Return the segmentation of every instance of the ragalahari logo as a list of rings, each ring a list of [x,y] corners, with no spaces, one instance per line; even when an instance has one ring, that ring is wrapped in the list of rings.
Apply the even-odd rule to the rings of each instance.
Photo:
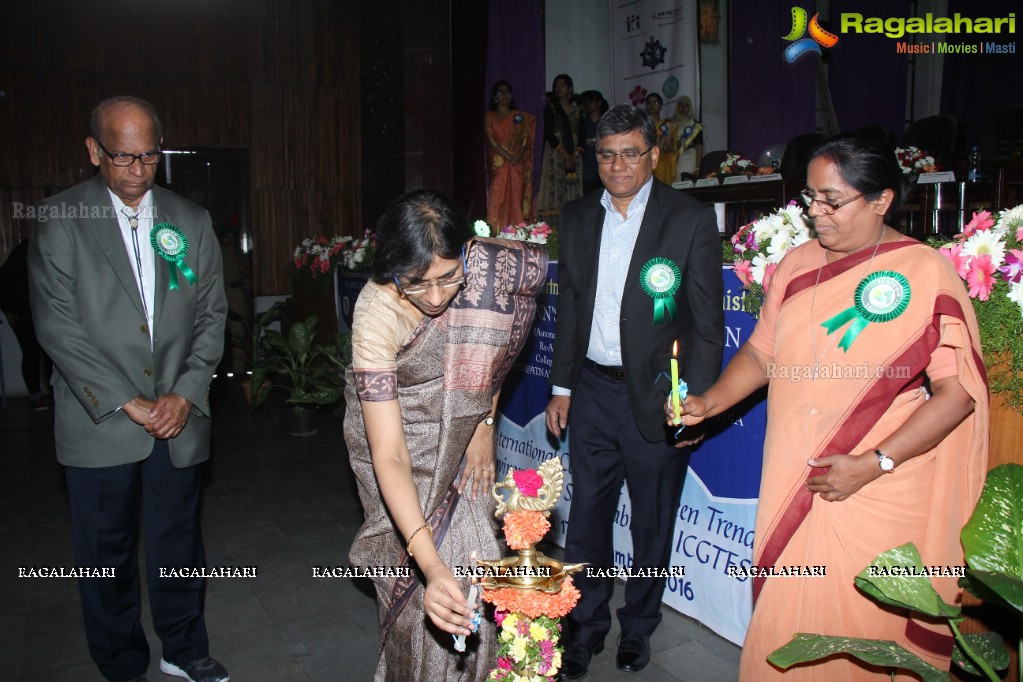
[[[837,35],[823,29],[818,22],[819,12],[807,23],[807,11],[800,7],[792,7],[792,27],[790,33],[782,39],[792,42],[784,51],[784,56],[789,63],[793,63],[803,56],[812,52],[821,55],[821,47],[830,48],[837,44],[839,39]],[[810,37],[803,37],[808,28]]]

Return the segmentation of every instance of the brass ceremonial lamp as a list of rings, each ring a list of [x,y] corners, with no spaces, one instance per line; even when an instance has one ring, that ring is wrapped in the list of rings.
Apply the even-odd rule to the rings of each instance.
[[[477,564],[487,569],[484,576],[479,579],[479,584],[485,589],[511,588],[552,593],[559,593],[563,582],[568,576],[581,570],[587,564],[583,563],[566,564],[548,557],[537,550],[534,542],[526,548],[517,550],[517,555],[495,559],[477,559]],[[545,517],[550,515],[550,511],[562,494],[564,471],[558,459],[550,459],[539,466],[537,471],[544,480],[535,497],[523,495],[513,477],[514,469],[510,468],[505,478],[493,486],[492,495],[497,502],[495,516],[500,519],[507,513],[521,510],[542,512]],[[506,501],[502,488],[509,492]]]

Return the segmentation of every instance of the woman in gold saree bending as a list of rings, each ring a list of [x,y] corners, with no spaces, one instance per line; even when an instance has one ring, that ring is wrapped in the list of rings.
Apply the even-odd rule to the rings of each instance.
[[[353,329],[353,361],[347,375],[345,437],[366,518],[349,552],[352,566],[396,566],[409,575],[376,577],[381,652],[375,680],[483,680],[496,661],[496,637],[492,624],[484,620],[475,636],[468,637],[466,654],[455,653],[451,635],[470,635],[472,608],[466,605],[470,579],[464,569],[476,566],[472,557],[495,558],[501,555],[489,489],[495,480],[494,417],[500,385],[525,339],[546,273],[546,253],[542,246],[504,240],[473,239],[468,222],[446,198],[433,190],[421,190],[402,197],[384,213],[377,225],[377,253],[372,276],[356,302]]]
[[[811,159],[804,197],[817,237],[787,253],[776,269],[755,331],[712,388],[685,403],[686,424],[717,414],[763,385],[768,385],[768,421],[752,563],[758,566],[823,566],[825,576],[753,579],[754,612],[743,646],[739,680],[817,680],[828,682],[888,678],[888,672],[845,656],[780,671],[765,658],[799,632],[894,641],[940,669],[948,669],[953,643],[946,624],[910,619],[907,612],[883,607],[855,589],[854,577],[880,553],[913,541],[927,566],[959,566],[964,563],[959,534],[980,494],[988,456],[988,393],[976,319],[964,287],[951,264],[935,250],[888,228],[883,221],[903,191],[903,179],[890,145],[863,133],[840,136],[820,146]],[[959,591],[954,576],[931,579],[946,603],[956,603]]]

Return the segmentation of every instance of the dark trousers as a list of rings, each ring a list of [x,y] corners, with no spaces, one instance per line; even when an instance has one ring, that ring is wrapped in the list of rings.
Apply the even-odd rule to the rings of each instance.
[[[179,469],[171,464],[167,441],[156,440],[151,456],[140,462],[101,468],[66,467],[66,476],[71,506],[73,539],[76,565],[81,568],[114,568],[116,578],[79,578],[86,637],[94,660],[107,680],[121,682],[145,674],[149,664],[149,648],[140,620],[140,583],[137,555],[137,528],[139,521],[139,494],[141,489],[147,583],[154,628],[162,643],[164,659],[181,666],[208,654],[208,641],[204,618],[204,578],[160,577],[160,569],[202,568],[206,564],[199,520],[200,474],[198,465]]]
[[[632,506],[631,529],[634,567],[665,567],[669,562],[675,522],[691,449],[676,449],[667,441],[651,443],[637,429],[624,381],[618,381],[585,367],[572,396],[569,435],[573,492],[565,550],[566,562],[588,562],[591,567],[610,568],[613,564],[612,526],[623,479],[627,482]],[[585,576],[585,571],[573,577],[582,597],[569,616],[571,641],[595,647],[602,643],[611,626],[609,602],[612,595],[614,578]],[[633,577],[627,580],[624,606],[616,612],[623,632],[650,636],[661,620],[660,607],[666,579]]]

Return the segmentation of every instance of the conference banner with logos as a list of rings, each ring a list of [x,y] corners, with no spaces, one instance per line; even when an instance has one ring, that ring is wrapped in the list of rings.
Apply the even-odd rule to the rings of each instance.
[[[611,0],[611,33],[613,49],[614,83],[613,104],[629,102],[643,109],[646,96],[655,92],[664,99],[661,116],[666,119],[675,112],[675,103],[680,96],[687,95],[691,98],[694,112],[700,111],[699,92],[698,25],[697,0]]]
[[[712,426],[704,443],[694,452],[678,509],[670,566],[684,567],[685,575],[668,578],[664,598],[665,604],[702,622],[717,633],[739,645],[743,641],[753,605],[750,579],[729,574],[729,568],[750,566],[765,427],[765,406],[758,395],[717,420]],[[497,426],[498,480],[503,479],[509,468],[534,469],[547,460],[557,457],[565,470],[565,488],[552,513],[548,538],[563,547],[574,489],[568,440],[557,441],[547,432],[544,415],[550,394],[548,382],[556,327],[557,263],[550,263],[544,291],[539,295],[536,317],[529,337],[502,389]],[[751,334],[756,321],[742,310],[743,288],[729,266],[724,268],[724,309],[726,325],[725,363]],[[615,564],[622,569],[631,566],[631,507],[627,486],[623,485],[614,522]],[[337,291],[339,326],[350,327],[354,304],[367,276],[339,273]],[[660,380],[668,381],[668,366]]]
[[[717,420],[709,430],[707,439],[693,454],[678,510],[670,566],[684,567],[684,576],[668,578],[663,603],[696,619],[735,644],[742,644],[753,604],[750,579],[729,574],[729,567],[748,567],[752,561],[752,546],[766,419],[762,396],[756,396]],[[564,491],[551,515],[552,528],[547,538],[563,546],[574,489],[571,474],[571,458],[567,438],[558,442],[546,430],[544,413],[550,394],[548,382],[556,325],[557,263],[550,263],[545,289],[538,299],[537,318],[526,345],[504,385],[499,406],[497,455],[498,479],[502,479],[510,468],[533,469],[549,459],[558,458],[566,472]],[[726,323],[725,363],[751,334],[756,320],[742,310],[743,288],[729,266],[722,270],[725,294],[722,302]],[[627,486],[623,485],[614,521],[615,565],[621,569],[631,566],[631,507]],[[663,381],[670,381],[666,366]]]

